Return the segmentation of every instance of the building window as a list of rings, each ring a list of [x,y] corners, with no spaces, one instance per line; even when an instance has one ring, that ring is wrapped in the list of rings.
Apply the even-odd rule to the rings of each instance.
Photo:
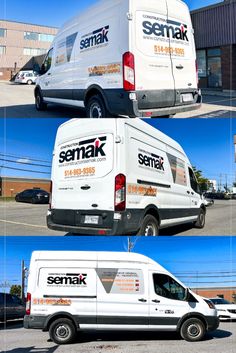
[[[0,28],[0,37],[6,37],[6,29]]]
[[[6,54],[6,46],[0,46],[0,55]]]
[[[55,36],[50,34],[44,34],[33,32],[24,32],[24,39],[27,40],[41,41],[46,42],[52,42]]]
[[[46,49],[42,49],[28,48],[24,48],[23,53],[23,55],[30,56],[35,56],[42,55],[47,53],[47,50]]]
[[[207,67],[206,54],[206,50],[198,50],[197,53],[197,58],[198,70],[198,74],[200,78],[203,77],[207,77]]]

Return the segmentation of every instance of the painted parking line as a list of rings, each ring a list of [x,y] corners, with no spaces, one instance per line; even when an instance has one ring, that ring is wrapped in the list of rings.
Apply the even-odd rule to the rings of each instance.
[[[17,225],[21,225],[24,226],[29,227],[48,229],[47,226],[43,226],[30,224],[26,223],[19,222],[9,221],[1,219],[0,218],[0,222],[11,224]]]

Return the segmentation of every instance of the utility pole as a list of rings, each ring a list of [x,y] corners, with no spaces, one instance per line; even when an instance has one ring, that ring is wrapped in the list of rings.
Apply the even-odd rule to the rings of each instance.
[[[24,260],[22,260],[21,265],[21,298],[24,302],[25,300],[25,283],[27,268],[26,270]]]

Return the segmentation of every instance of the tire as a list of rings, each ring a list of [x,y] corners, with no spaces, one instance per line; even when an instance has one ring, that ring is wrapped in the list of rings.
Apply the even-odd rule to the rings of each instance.
[[[148,236],[158,236],[159,234],[159,224],[157,220],[154,216],[150,215],[146,215],[143,220],[139,231],[137,235]]]
[[[36,110],[41,111],[43,111],[47,109],[47,105],[43,100],[43,98],[39,90],[36,91],[35,100],[35,104]]]
[[[99,95],[94,95],[89,99],[87,104],[86,107],[86,114],[88,118],[104,118],[111,117],[111,115],[106,108],[105,104],[101,96]]]
[[[73,323],[70,319],[64,318],[63,318],[55,320],[50,326],[49,329],[49,335],[51,340],[55,343],[60,345],[72,343],[75,338],[76,334],[76,329]]]
[[[196,229],[197,228],[200,229],[204,228],[205,224],[205,219],[206,211],[205,213],[204,209],[201,208],[199,214],[198,218],[194,225]]]
[[[187,319],[182,325],[180,330],[180,334],[183,339],[187,341],[192,342],[201,341],[205,335],[206,331],[205,325],[204,324],[200,319],[194,318],[189,318],[191,319]]]
[[[28,80],[27,83],[27,85],[32,85],[33,83],[33,81],[32,80]]]

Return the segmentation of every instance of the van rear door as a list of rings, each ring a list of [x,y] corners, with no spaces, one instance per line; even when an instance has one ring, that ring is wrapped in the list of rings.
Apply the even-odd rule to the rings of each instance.
[[[196,63],[196,56],[194,39],[191,19],[188,7],[183,1],[171,0],[167,0],[168,8],[168,19],[170,38],[170,49],[176,93],[177,100],[179,93],[181,95],[180,99],[180,103],[191,103],[193,100],[193,94],[191,94],[191,90],[193,91],[197,89],[198,84],[197,80]]]
[[[115,131],[103,129],[104,122],[99,122],[101,128],[94,132],[94,124],[92,125],[90,121],[86,122],[82,121],[65,129],[61,131],[61,136],[68,136],[63,140],[57,139],[58,143],[56,145],[53,166],[52,179],[53,183],[52,188],[52,208],[68,210],[114,210],[114,175],[113,175],[115,151]]]
[[[140,0],[135,0],[132,4],[136,7],[133,9],[134,25],[133,35],[131,49],[135,56],[136,92],[140,93],[139,102],[139,109],[147,109],[161,107],[169,107],[175,105],[175,89],[169,45],[170,41],[167,35],[167,31],[166,27],[168,19],[167,0],[150,0],[146,1]]]

